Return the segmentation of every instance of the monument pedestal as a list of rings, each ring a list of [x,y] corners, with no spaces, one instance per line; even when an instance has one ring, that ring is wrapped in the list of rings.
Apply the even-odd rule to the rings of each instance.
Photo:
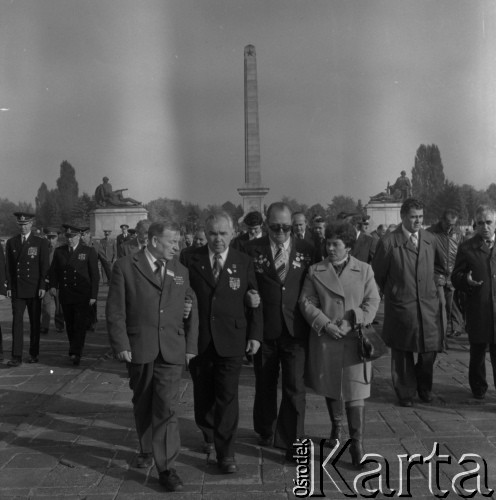
[[[243,188],[238,188],[238,193],[242,196],[243,202],[243,207],[244,215],[250,212],[257,211],[263,214],[264,213],[263,206],[263,200],[265,196],[268,192],[270,188],[256,187],[245,187]]]
[[[397,224],[401,223],[400,209],[403,203],[399,202],[370,202],[364,207],[368,216],[370,216],[371,221],[370,230],[373,230],[381,224],[386,226],[386,228],[391,224]]]
[[[148,215],[148,211],[143,206],[123,206],[121,207],[108,207],[96,209],[90,212],[90,230],[93,237],[101,239],[104,235],[103,230],[112,230],[111,236],[115,238],[121,232],[120,225],[126,224],[133,229],[140,220],[147,219]]]

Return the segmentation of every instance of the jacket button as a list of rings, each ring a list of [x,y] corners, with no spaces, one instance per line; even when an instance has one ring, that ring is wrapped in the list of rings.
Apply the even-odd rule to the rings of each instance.
[[[285,291],[285,287],[283,285],[282,290]]]
[[[212,321],[215,320],[215,316],[212,316],[211,319]]]
[[[160,311],[160,313],[163,313],[164,312],[162,308]]]

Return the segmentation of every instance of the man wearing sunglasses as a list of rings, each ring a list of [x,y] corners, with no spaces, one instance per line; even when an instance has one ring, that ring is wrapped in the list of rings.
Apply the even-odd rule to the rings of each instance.
[[[298,299],[308,267],[314,262],[313,247],[307,241],[291,236],[292,222],[291,209],[286,203],[278,202],[270,205],[267,212],[268,235],[246,243],[245,250],[252,258],[254,262],[259,292],[263,305],[264,329],[263,344],[253,359],[256,378],[256,391],[253,414],[255,431],[260,435],[259,442],[262,446],[273,446],[286,450],[286,459],[293,461],[293,442],[304,434],[305,398],[304,376],[305,352],[309,327],[300,312],[298,305]],[[282,401],[278,412],[277,405],[277,388],[280,369],[282,372]]]

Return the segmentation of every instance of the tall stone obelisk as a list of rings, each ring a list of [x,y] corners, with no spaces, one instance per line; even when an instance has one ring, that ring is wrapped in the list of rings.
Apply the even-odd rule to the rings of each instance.
[[[262,187],[261,170],[259,124],[256,53],[254,45],[247,45],[244,50],[244,101],[245,123],[245,185],[237,190],[243,199],[243,209],[245,214],[252,211],[258,211],[263,213],[263,199],[268,192],[269,188]]]

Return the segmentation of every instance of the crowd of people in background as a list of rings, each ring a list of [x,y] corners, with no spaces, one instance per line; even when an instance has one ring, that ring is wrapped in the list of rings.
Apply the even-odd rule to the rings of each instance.
[[[203,437],[202,451],[215,456],[221,473],[231,474],[238,471],[235,453],[239,413],[238,386],[243,363],[253,366],[255,377],[253,427],[261,446],[282,448],[288,461],[295,462],[294,443],[304,436],[307,387],[324,397],[331,422],[328,445],[334,447],[343,440],[345,414],[349,430],[351,462],[356,469],[364,469],[365,400],[370,397],[372,366],[360,358],[357,347],[359,329],[373,325],[381,300],[385,309],[381,335],[391,351],[391,379],[399,406],[411,407],[419,401],[432,405],[435,382],[435,362],[439,353],[447,349],[449,340],[467,332],[470,349],[468,381],[474,398],[484,399],[488,386],[484,361],[488,348],[496,381],[496,299],[495,208],[484,205],[476,209],[473,235],[461,230],[457,211],[447,208],[438,222],[425,229],[421,201],[407,197],[400,209],[401,224],[380,225],[369,233],[370,219],[361,213],[340,213],[334,221],[316,215],[309,222],[303,212],[293,212],[283,201],[271,204],[264,215],[252,211],[243,218],[244,231],[236,234],[234,221],[227,212],[212,212],[196,230],[182,233],[176,221],[139,221],[134,229],[124,224],[115,240],[108,229],[100,240],[93,240],[90,229],[69,224],[34,234],[34,214],[15,212],[19,233],[0,247],[0,294],[12,300],[12,353],[7,365],[16,369],[24,362],[39,363],[41,336],[49,332],[52,308],[56,332],[67,331],[69,363],[79,365],[83,356],[86,332],[95,329],[99,284],[109,285],[106,307],[107,331],[116,358],[126,363],[133,396],[133,408],[140,447],[136,462],[138,467],[156,466],[161,484],[169,491],[181,491],[184,482],[173,468],[181,447],[176,409],[183,366],[188,366],[194,386],[194,416]],[[29,357],[23,360],[23,315],[28,310],[30,330]],[[279,378],[282,396],[278,406]],[[0,330],[0,354],[4,357]]]

